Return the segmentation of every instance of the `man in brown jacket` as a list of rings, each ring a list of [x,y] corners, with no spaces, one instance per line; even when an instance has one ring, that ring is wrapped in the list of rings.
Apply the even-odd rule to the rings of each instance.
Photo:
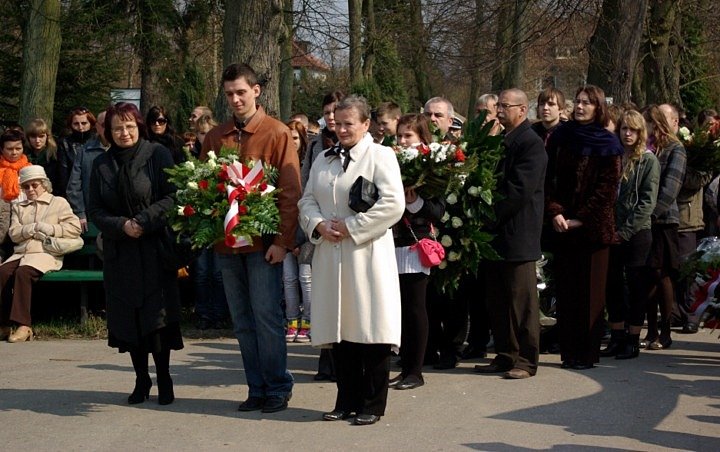
[[[287,408],[293,385],[293,377],[288,371],[283,312],[281,307],[282,291],[282,263],[287,251],[293,249],[298,215],[297,203],[300,195],[300,176],[298,155],[288,127],[268,115],[256,102],[261,90],[256,74],[250,66],[243,64],[232,64],[224,70],[222,77],[223,87],[229,106],[233,112],[232,119],[211,130],[204,140],[200,159],[205,159],[209,151],[219,152],[222,147],[234,147],[243,160],[262,160],[278,169],[278,205],[280,212],[280,233],[272,238],[271,244],[256,236],[253,245],[230,249],[223,243],[215,247],[218,253],[227,300],[234,326],[234,332],[239,342],[250,395],[239,407],[240,411],[278,412]]]

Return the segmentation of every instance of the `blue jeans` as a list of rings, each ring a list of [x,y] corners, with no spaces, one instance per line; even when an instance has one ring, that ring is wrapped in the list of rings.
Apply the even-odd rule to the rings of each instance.
[[[217,253],[210,249],[204,249],[195,261],[194,274],[194,282],[196,293],[195,313],[199,318],[203,318],[215,322],[225,320],[228,315],[228,308],[223,284],[223,280]]]
[[[287,369],[287,353],[285,334],[284,316],[281,303],[282,295],[282,265],[270,265],[265,261],[263,251],[232,255],[218,254],[227,300],[234,326],[234,332],[238,340],[245,370],[250,397],[286,396],[291,392],[293,385],[293,377]]]
[[[302,319],[310,323],[311,316],[311,266],[308,264],[298,264],[296,256],[288,252],[283,262],[283,281],[286,309],[286,316],[288,320],[296,320],[301,318],[301,303],[300,294],[302,294]],[[302,290],[299,293],[298,289]]]

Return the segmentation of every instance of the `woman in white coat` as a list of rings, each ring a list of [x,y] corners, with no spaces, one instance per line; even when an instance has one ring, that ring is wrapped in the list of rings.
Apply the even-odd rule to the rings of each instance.
[[[299,203],[302,227],[316,246],[313,259],[313,285],[312,342],[314,346],[332,347],[336,366],[338,393],[334,410],[323,415],[324,420],[343,420],[356,413],[355,423],[361,425],[374,424],[384,415],[388,389],[390,352],[392,347],[400,345],[401,315],[399,284],[391,226],[401,219],[405,205],[404,193],[399,167],[393,150],[374,143],[368,131],[370,124],[370,108],[363,97],[350,96],[336,104],[335,115],[336,132],[340,143],[315,159],[304,194]],[[378,195],[377,202],[364,213],[357,213],[348,206],[350,187],[361,176],[375,184]]]

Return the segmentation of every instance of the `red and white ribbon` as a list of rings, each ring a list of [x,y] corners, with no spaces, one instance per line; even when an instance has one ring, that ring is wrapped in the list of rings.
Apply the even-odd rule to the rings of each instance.
[[[224,220],[225,244],[230,247],[237,248],[249,245],[250,241],[245,237],[236,237],[232,232],[235,226],[241,221],[239,214],[240,201],[244,200],[244,195],[252,191],[256,191],[264,178],[264,174],[262,161],[257,160],[251,168],[239,162],[235,162],[231,165],[227,165],[226,169],[230,183],[226,183],[226,189],[230,206]],[[263,194],[273,191],[274,187],[269,185],[263,190]]]

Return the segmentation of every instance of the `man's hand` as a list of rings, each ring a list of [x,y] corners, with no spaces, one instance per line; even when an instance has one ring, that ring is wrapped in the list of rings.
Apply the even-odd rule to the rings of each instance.
[[[80,219],[81,231],[83,232],[87,232],[88,230],[88,223],[87,219]]]
[[[265,256],[265,260],[270,264],[277,264],[282,262],[286,256],[287,250],[283,247],[272,244],[269,248]]]

